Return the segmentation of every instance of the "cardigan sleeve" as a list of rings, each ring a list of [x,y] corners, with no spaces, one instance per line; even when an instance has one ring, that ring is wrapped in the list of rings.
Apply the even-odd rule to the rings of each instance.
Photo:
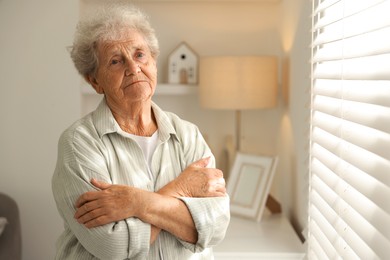
[[[188,208],[194,221],[198,234],[198,242],[194,245],[184,241],[180,241],[185,247],[193,252],[201,252],[206,248],[215,246],[223,240],[230,220],[229,205],[229,199],[227,195],[226,197],[208,198],[190,198],[186,197],[181,198]]]
[[[193,252],[198,252],[202,251],[206,248],[215,246],[223,240],[230,221],[230,203],[229,196],[227,195],[224,197],[194,198],[184,197],[180,198],[186,205],[189,210],[195,224],[198,234],[198,242],[194,245],[181,240],[182,245]],[[191,135],[186,134],[187,140],[183,138],[183,148],[186,162],[184,163],[187,165],[202,158],[211,157],[208,167],[215,168],[215,159],[211,151],[197,127],[195,126]]]
[[[82,246],[92,255],[100,259],[146,259],[149,250],[151,226],[147,223],[145,223],[136,218],[130,218],[98,227],[89,229],[77,222],[74,216],[76,210],[75,205],[76,201],[81,194],[96,189],[90,182],[91,178],[95,178],[112,184],[103,155],[98,152],[90,145],[84,143],[79,147],[69,140],[69,136],[63,135],[59,143],[58,159],[55,171],[52,180],[52,188],[55,201],[59,212],[64,222],[65,228],[68,234],[66,237],[62,237],[63,241],[59,241],[59,244],[67,242],[69,248],[64,248],[63,252],[73,250],[72,254],[79,252],[73,249]],[[80,244],[75,247],[74,243]]]

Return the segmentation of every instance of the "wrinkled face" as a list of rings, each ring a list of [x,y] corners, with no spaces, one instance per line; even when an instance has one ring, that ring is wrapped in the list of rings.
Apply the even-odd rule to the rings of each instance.
[[[105,94],[106,99],[109,106],[121,107],[132,104],[135,102],[141,102],[150,101],[156,87],[157,81],[157,72],[156,61],[151,55],[149,48],[143,36],[135,30],[131,29],[125,35],[124,40],[110,41],[99,43],[97,47],[98,53],[99,66],[95,77],[90,78],[90,82],[98,93]]]

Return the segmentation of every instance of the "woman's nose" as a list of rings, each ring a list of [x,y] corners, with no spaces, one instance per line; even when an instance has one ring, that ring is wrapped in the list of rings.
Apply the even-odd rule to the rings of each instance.
[[[129,62],[128,61],[127,66],[125,70],[125,76],[135,75],[136,74],[141,71],[140,65],[134,62]]]

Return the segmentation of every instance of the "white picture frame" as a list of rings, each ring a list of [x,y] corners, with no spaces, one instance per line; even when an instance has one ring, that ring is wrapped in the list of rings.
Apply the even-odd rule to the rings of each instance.
[[[265,208],[268,195],[278,161],[278,157],[263,156],[246,154],[238,152],[235,159],[227,184],[227,191],[230,197],[230,204],[231,214],[252,219],[260,223]]]

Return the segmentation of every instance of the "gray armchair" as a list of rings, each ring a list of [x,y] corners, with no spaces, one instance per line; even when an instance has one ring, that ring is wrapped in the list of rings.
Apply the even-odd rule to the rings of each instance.
[[[21,228],[19,211],[17,203],[10,197],[4,193],[0,193],[0,217],[5,217],[8,222],[3,232],[0,236],[0,260],[20,260],[22,252],[21,251]]]

